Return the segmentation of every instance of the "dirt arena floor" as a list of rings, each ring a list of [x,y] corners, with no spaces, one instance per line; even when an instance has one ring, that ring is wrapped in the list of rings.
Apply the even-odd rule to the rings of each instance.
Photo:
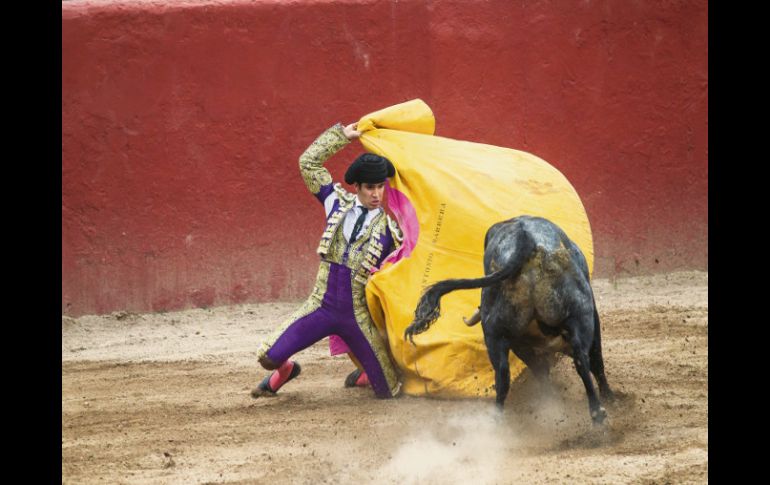
[[[557,394],[549,399],[539,396],[537,384],[527,375],[513,386],[503,416],[495,416],[493,400],[442,400],[404,396],[391,400],[376,400],[370,389],[345,389],[342,382],[353,366],[345,356],[329,357],[326,339],[298,355],[304,372],[276,397],[253,400],[248,392],[264,374],[256,362],[255,345],[296,303],[266,303],[154,314],[115,314],[62,319],[62,482],[75,484],[336,483],[414,484],[605,483],[707,483],[708,475],[708,273],[686,272],[593,282],[602,325],[604,356],[609,382],[623,397],[608,407],[609,423],[604,432],[591,426],[584,389],[569,359],[562,359],[552,372]]]

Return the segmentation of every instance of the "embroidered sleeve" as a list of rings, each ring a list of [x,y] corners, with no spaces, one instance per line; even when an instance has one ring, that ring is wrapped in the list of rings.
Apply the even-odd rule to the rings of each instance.
[[[350,142],[344,135],[342,124],[338,123],[321,134],[305,151],[299,158],[299,166],[302,177],[310,192],[323,202],[332,191],[332,178],[330,172],[322,166],[330,157]]]

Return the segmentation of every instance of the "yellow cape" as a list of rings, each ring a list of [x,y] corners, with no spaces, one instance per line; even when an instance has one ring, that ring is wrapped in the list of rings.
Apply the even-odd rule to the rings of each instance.
[[[396,174],[389,182],[388,195],[389,205],[405,235],[404,246],[371,277],[366,289],[367,300],[373,319],[387,339],[393,358],[403,377],[403,390],[406,394],[451,397],[494,396],[494,373],[487,354],[481,326],[467,327],[461,317],[470,317],[479,305],[481,290],[460,290],[446,295],[441,302],[441,316],[428,331],[415,337],[415,346],[403,339],[404,330],[411,323],[417,302],[426,286],[447,278],[475,278],[483,276],[483,246],[485,233],[492,224],[524,214],[544,217],[558,224],[584,252],[591,272],[593,268],[593,247],[590,227],[586,212],[575,190],[559,171],[540,158],[518,150],[434,136],[435,119],[431,110],[422,100],[417,99],[366,115],[357,124],[362,133],[360,140],[366,150],[387,157],[396,166]],[[511,352],[511,377],[516,380],[526,366]]]

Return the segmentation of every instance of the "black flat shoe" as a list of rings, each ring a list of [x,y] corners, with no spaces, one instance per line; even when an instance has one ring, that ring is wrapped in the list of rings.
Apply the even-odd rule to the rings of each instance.
[[[269,383],[272,376],[276,371],[266,376],[256,388],[251,391],[251,395],[253,398],[264,397],[272,397],[276,396],[277,391],[287,383],[299,375],[301,371],[301,367],[298,362],[294,361],[291,373],[284,383],[277,389],[272,389]]]
[[[349,374],[346,378],[344,383],[344,387],[349,388],[356,387],[357,381],[362,373],[361,369],[357,368]]]

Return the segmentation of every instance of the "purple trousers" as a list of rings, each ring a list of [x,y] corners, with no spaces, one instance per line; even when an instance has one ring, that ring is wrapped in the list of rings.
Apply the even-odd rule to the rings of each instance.
[[[320,308],[290,324],[267,352],[267,356],[273,361],[281,364],[297,353],[330,335],[337,335],[345,342],[362,365],[377,397],[384,398],[393,397],[380,364],[369,342],[356,321],[353,307],[350,268],[331,262],[327,286]]]

